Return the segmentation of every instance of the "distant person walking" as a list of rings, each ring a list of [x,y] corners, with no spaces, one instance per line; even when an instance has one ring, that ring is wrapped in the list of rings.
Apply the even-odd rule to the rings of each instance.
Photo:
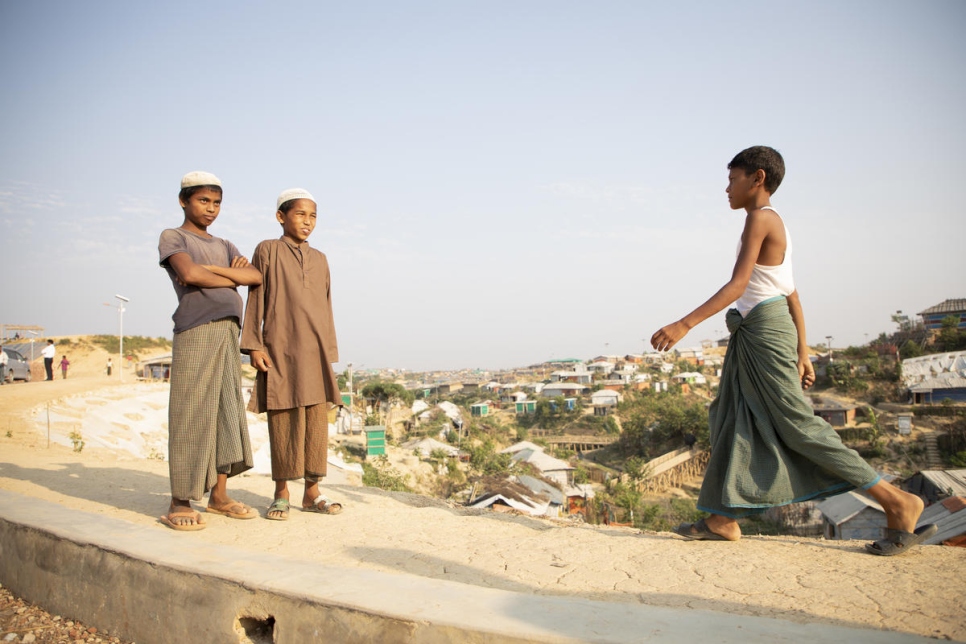
[[[792,240],[787,226],[769,201],[784,177],[784,160],[775,149],[758,145],[738,153],[729,164],[727,196],[732,209],[747,211],[732,277],[718,292],[691,313],[653,333],[650,344],[659,351],[668,351],[696,325],[734,303],[726,318],[730,337],[716,399],[709,409],[711,455],[698,500],[698,509],[711,513],[708,518],[678,526],[673,532],[690,540],[738,540],[742,534],[737,519],[774,507],[839,494],[856,488],[867,491],[883,508],[887,521],[884,538],[865,546],[868,552],[878,555],[902,554],[938,531],[935,525],[916,526],[924,506],[923,500],[888,483],[853,450],[847,448],[829,424],[815,415],[802,390],[814,384],[814,370],[809,358],[804,315],[792,272]]]
[[[275,216],[282,228],[282,238],[263,241],[255,248],[251,262],[262,276],[261,285],[249,287],[241,344],[241,352],[250,354],[252,364],[258,371],[248,410],[258,413],[267,412],[274,497],[266,515],[271,520],[286,520],[289,515],[290,499],[287,483],[292,480],[304,479],[301,510],[333,515],[342,511],[342,504],[328,499],[318,487],[327,470],[328,434],[328,412],[331,405],[341,405],[341,396],[331,363],[339,361],[331,302],[331,282],[327,256],[307,243],[317,223],[317,205],[312,194],[297,188],[284,191],[278,198]]]
[[[5,383],[6,375],[6,371],[8,360],[6,353],[3,349],[2,345],[0,345],[0,387]]]
[[[60,368],[62,372],[62,378],[66,380],[67,376],[68,370],[70,363],[65,354],[60,362]]]
[[[106,365],[106,374],[109,378],[112,374],[112,366],[113,368],[112,359],[108,358]]]
[[[45,380],[48,381],[53,381],[53,362],[55,357],[56,351],[53,340],[48,340],[46,345],[42,351],[42,355],[44,360],[44,366],[46,375]]]

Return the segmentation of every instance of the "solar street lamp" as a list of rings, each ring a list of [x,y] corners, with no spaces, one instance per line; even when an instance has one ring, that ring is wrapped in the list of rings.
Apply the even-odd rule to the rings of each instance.
[[[119,381],[123,381],[123,315],[125,311],[124,304],[130,301],[127,297],[117,294],[114,296],[118,301],[117,307],[118,311],[119,331],[119,367],[118,371]]]

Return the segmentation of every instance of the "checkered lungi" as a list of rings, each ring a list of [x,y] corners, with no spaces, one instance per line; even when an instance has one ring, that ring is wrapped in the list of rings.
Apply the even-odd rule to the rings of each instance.
[[[306,478],[310,481],[316,481],[325,476],[327,469],[328,431],[328,403],[323,403],[310,406],[279,410],[271,410],[267,412],[271,456],[272,480],[279,481]]]
[[[234,318],[224,318],[175,334],[173,341],[169,409],[169,467],[172,497],[184,500],[198,500],[216,484],[218,474],[233,476],[254,467],[240,380],[239,324]]]

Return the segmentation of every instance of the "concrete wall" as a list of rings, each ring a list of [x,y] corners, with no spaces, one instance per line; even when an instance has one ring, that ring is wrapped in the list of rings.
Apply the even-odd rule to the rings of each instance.
[[[709,641],[739,644],[810,641],[815,644],[859,641],[890,644],[931,641],[911,635],[692,610],[658,608],[639,604],[517,593],[404,574],[308,565],[297,559],[197,541],[192,533],[178,533],[159,526],[146,527],[0,490],[0,582],[14,593],[55,613],[96,625],[105,633],[143,644],[168,644],[172,642],[283,644],[363,642],[431,644],[456,643],[597,643]]]

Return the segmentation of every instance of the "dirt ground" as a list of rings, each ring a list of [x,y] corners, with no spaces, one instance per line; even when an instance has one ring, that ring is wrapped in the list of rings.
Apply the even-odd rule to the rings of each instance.
[[[7,589],[0,587],[0,641],[13,643],[36,644],[74,643],[95,644],[103,643],[116,644],[132,644],[109,635],[95,626],[90,626],[66,617],[52,615],[36,605],[25,601],[12,595]]]
[[[51,397],[71,395],[121,381],[115,368],[115,378],[107,378],[105,371],[108,355],[106,351],[96,349],[69,350],[68,357],[71,363],[67,380],[62,379],[60,369],[55,369],[55,382],[43,382],[45,376],[42,359],[36,359],[32,364],[32,383],[15,382],[1,387],[2,401],[0,408],[0,434],[6,445],[37,446],[36,432],[25,431],[22,416],[24,410],[49,401]],[[51,615],[41,607],[14,596],[8,589],[0,587],[0,640],[7,642],[35,643],[39,644],[70,642],[122,644],[122,640],[111,636],[95,626],[80,623],[69,616]],[[124,378],[130,381],[134,380],[133,369],[125,370]],[[118,356],[111,356],[114,363],[118,363]]]
[[[368,569],[397,574],[414,575],[531,594],[548,594],[685,609],[696,609],[900,632],[966,642],[966,596],[961,591],[966,549],[937,546],[922,547],[903,557],[884,558],[866,555],[861,542],[749,535],[735,543],[687,542],[669,534],[538,519],[456,507],[426,496],[392,493],[327,480],[323,485],[332,498],[346,504],[338,517],[293,511],[289,521],[238,521],[210,515],[207,529],[183,535],[189,539],[277,555],[313,565]],[[101,373],[107,353],[71,356],[73,370],[66,380],[39,381],[0,387],[0,489],[160,530],[168,530],[157,521],[168,502],[167,464],[160,459],[136,457],[131,451],[90,440],[80,453],[58,439],[47,444],[44,419],[47,406],[72,409],[79,424],[153,392],[159,385],[136,384],[130,371],[124,372],[125,385]],[[272,483],[264,473],[234,477],[228,484],[232,496],[264,512],[272,497]],[[148,411],[128,414],[115,430],[122,435],[154,435]]]

